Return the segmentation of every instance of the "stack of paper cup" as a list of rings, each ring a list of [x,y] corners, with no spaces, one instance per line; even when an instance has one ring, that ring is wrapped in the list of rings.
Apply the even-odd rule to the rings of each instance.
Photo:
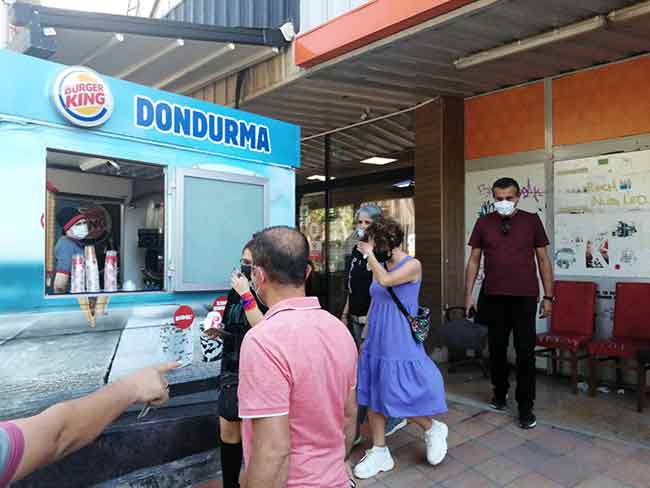
[[[85,246],[84,253],[85,257],[86,279],[86,292],[91,293],[101,292],[100,285],[98,265],[94,246]]]
[[[107,251],[105,260],[104,275],[104,292],[113,292],[117,291],[117,276],[118,272],[117,257],[117,251]]]
[[[77,254],[72,256],[71,277],[71,282],[70,293],[83,293],[86,291],[85,272],[84,256],[80,254]]]

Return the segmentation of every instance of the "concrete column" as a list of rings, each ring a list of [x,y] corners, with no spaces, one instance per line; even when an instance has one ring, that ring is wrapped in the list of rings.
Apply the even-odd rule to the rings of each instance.
[[[465,216],[464,117],[464,100],[448,97],[442,97],[418,109],[415,118],[416,143],[415,158],[415,207],[416,253],[423,266],[423,279],[420,302],[431,307],[433,324],[440,323],[445,308],[463,304],[464,258],[465,249],[464,220]]]

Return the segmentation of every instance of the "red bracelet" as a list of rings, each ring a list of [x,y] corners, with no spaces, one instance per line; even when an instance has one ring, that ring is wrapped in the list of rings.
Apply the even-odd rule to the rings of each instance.
[[[245,301],[244,300],[243,307],[245,311],[249,311],[255,308],[257,305],[254,299],[250,301]]]
[[[253,295],[249,290],[248,292],[246,292],[240,296],[241,300],[244,301],[244,302],[253,300],[254,301],[255,299]]]

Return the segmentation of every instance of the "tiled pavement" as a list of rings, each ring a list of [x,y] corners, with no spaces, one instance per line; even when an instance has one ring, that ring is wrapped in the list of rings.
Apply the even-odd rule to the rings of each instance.
[[[438,418],[449,425],[449,450],[447,458],[437,467],[429,466],[425,460],[425,450],[421,431],[416,425],[410,425],[389,438],[387,442],[396,462],[396,468],[373,479],[360,482],[360,486],[366,488],[465,488],[491,488],[496,487],[519,488],[552,488],[567,487],[590,488],[650,488],[650,451],[623,443],[572,432],[540,424],[533,430],[523,431],[514,424],[512,417],[458,404],[451,404],[448,414]],[[353,452],[353,461],[358,461],[370,443],[366,443]],[[200,488],[221,488],[219,481],[201,485]]]

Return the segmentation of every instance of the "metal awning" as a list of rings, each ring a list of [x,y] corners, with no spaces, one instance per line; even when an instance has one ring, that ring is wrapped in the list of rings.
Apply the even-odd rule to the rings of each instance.
[[[460,8],[303,71],[280,87],[244,99],[241,106],[247,110],[302,125],[303,143],[303,169],[322,167],[316,142],[310,136],[402,110],[442,95],[465,98],[639,55],[650,52],[650,2],[635,0],[600,0],[578,1],[554,0],[477,0]],[[413,143],[413,129],[396,118],[365,130],[358,130],[354,138],[347,138],[350,160],[358,159],[357,153],[379,152],[380,146],[390,145],[390,150],[397,151]],[[335,19],[320,29],[328,29]]]
[[[82,12],[44,7],[17,2],[12,8],[10,22],[21,29],[11,43],[10,49],[68,65],[85,65],[103,74],[178,93],[189,93],[224,77],[275,56],[287,43],[280,29],[258,28],[223,27],[149,18]]]

